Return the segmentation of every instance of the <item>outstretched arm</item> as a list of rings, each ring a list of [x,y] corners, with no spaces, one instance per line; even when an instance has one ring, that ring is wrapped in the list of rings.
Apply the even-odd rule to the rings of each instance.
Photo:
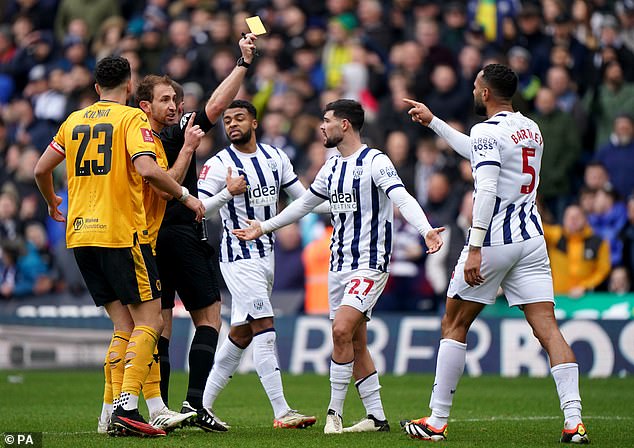
[[[430,128],[438,135],[445,139],[449,144],[458,154],[467,159],[470,159],[470,137],[458,131],[439,118],[434,116],[430,110],[425,104],[409,99],[402,99],[412,107],[408,112],[412,120]]]
[[[285,190],[289,195],[294,200],[299,198],[307,191],[301,183],[302,182],[297,181],[285,189]],[[331,213],[329,201],[323,199],[323,202],[315,207],[312,212],[320,214],[329,214]]]
[[[423,210],[418,202],[408,193],[404,187],[397,187],[390,191],[389,196],[392,201],[399,209],[404,219],[416,228],[420,235],[424,237],[428,249],[427,254],[436,253],[443,245],[443,241],[440,235],[445,229],[444,227],[436,228],[432,228]]]
[[[215,90],[208,101],[205,107],[205,112],[210,122],[214,124],[237,94],[247,73],[248,67],[236,66],[232,71],[221,83]],[[240,50],[245,63],[252,64],[255,53],[255,43],[257,36],[251,33],[247,33],[239,42]]]
[[[252,220],[248,221],[251,226],[245,229],[236,229],[232,231],[240,240],[252,240],[258,238],[264,234],[270,233],[280,228],[297,221],[310,212],[325,199],[314,194],[311,190],[307,190],[303,195],[288,206],[279,214],[263,222]]]

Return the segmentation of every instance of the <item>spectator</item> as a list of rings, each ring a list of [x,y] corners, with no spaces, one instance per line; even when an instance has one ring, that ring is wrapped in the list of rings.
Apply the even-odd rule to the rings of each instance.
[[[630,195],[627,202],[627,222],[620,236],[623,243],[623,252],[622,261],[624,266],[628,268],[629,272],[634,272],[634,195]]]
[[[578,134],[569,130],[575,128],[575,124],[571,116],[557,109],[555,96],[549,88],[541,88],[538,92],[535,103],[535,112],[529,116],[539,125],[544,141],[548,142],[548,150],[543,152],[540,176],[539,193],[543,198],[546,206],[560,223],[565,207],[570,203],[573,172],[575,165],[581,151],[581,142]]]
[[[68,31],[68,26],[74,19],[79,18],[85,20],[88,33],[88,38],[92,39],[102,23],[110,17],[120,15],[119,3],[111,0],[61,0],[55,18],[55,34],[60,42]]]
[[[608,284],[608,291],[618,296],[626,294],[631,291],[631,287],[629,275],[628,271],[625,267],[619,266],[612,270]]]
[[[388,136],[384,146],[386,153],[392,162],[407,191],[414,191],[415,177],[415,171],[414,164],[412,160],[409,140],[404,132],[400,131],[392,131]]]
[[[609,137],[612,131],[615,118],[620,113],[627,113],[634,116],[634,84],[625,82],[621,65],[617,61],[613,61],[606,64],[603,71],[603,78],[601,83],[596,90],[589,90],[584,97],[583,102],[587,112],[593,116],[593,121],[596,126],[596,136],[593,146],[595,150],[609,141]]]
[[[634,192],[634,156],[634,117],[626,114],[622,114],[617,116],[614,122],[614,130],[610,137],[609,142],[601,147],[597,152],[596,159],[604,165],[610,178],[610,182],[618,194],[623,198],[627,197]]]
[[[301,290],[304,286],[304,265],[302,259],[302,254],[301,235],[299,225],[295,223],[280,229],[276,232],[275,247],[274,253],[276,270],[275,271],[273,290],[276,291]]]
[[[533,73],[531,66],[531,55],[528,50],[522,47],[516,46],[509,50],[508,55],[509,66],[514,70],[518,77],[518,90],[514,98],[514,104],[517,103],[517,108],[522,112],[527,112],[531,110],[533,102],[541,86],[541,82],[538,76]]]
[[[419,309],[427,311],[434,308],[434,302],[424,295],[421,287],[424,277],[424,272],[421,268],[421,261],[424,257],[425,246],[416,228],[403,219],[399,210],[395,206],[393,225],[393,237],[392,256],[390,264],[390,275],[381,299],[375,306],[374,311],[413,311]]]
[[[588,215],[588,221],[594,232],[609,243],[611,262],[614,266],[621,264],[622,254],[622,242],[619,238],[619,234],[624,227],[627,221],[627,212],[624,204],[616,199],[616,195],[614,191],[611,187],[605,187],[596,191],[594,201],[593,213]]]
[[[606,280],[610,272],[610,256],[608,243],[595,234],[589,226],[584,211],[577,205],[569,205],[564,214],[563,225],[550,225],[544,224],[544,235],[546,239],[553,277],[554,293],[561,295],[567,295],[573,298],[578,298],[584,295],[586,291],[593,290]]]
[[[18,202],[16,193],[12,192],[11,189],[3,189],[3,190],[0,194],[0,241],[15,241],[19,236],[21,232],[20,224],[18,218]]]
[[[302,258],[305,269],[305,302],[304,309],[307,314],[322,314],[327,315],[329,311],[328,298],[328,275],[331,251],[330,250],[331,238],[333,229],[329,221],[327,226],[323,232],[322,236],[309,243],[303,250]]]

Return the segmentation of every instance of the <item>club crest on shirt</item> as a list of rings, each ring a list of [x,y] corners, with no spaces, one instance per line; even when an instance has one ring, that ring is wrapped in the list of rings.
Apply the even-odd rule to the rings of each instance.
[[[353,179],[360,179],[363,173],[363,167],[355,167],[353,170]]]
[[[269,168],[273,171],[277,171],[277,163],[275,160],[271,159],[267,159],[267,161]]]

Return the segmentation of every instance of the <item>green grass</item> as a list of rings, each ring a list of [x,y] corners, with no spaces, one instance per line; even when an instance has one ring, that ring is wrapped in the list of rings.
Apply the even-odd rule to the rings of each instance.
[[[197,447],[201,446],[277,448],[284,447],[394,447],[419,446],[421,442],[409,439],[400,431],[398,421],[404,418],[416,418],[428,414],[427,405],[433,377],[429,375],[385,376],[381,377],[383,402],[392,427],[391,433],[353,434],[326,437],[323,433],[324,417],[329,398],[329,385],[327,377],[308,375],[284,375],[285,394],[291,406],[318,417],[317,426],[304,430],[273,430],[270,405],[255,375],[236,375],[214,405],[220,417],[233,426],[227,434],[207,433],[194,429],[179,430],[161,439],[112,438],[96,434],[96,425],[101,406],[102,374],[98,372],[40,371],[14,372],[0,372],[0,431],[44,431],[44,447]],[[513,379],[486,376],[479,378],[463,378],[455,398],[447,445],[454,447],[540,447],[557,446],[562,423],[557,396],[552,379],[517,378]],[[585,422],[594,446],[616,447],[634,446],[634,377],[595,379],[581,378]],[[352,385],[346,403],[344,423],[349,424],[364,416],[364,410]],[[173,372],[170,397],[172,408],[178,409],[186,391],[186,375],[179,372]],[[20,376],[23,382],[8,381],[13,376]]]

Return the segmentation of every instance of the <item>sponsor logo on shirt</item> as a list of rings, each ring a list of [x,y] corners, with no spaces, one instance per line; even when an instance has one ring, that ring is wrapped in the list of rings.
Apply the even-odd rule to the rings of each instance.
[[[330,198],[331,212],[336,213],[342,213],[353,212],[357,211],[356,189],[355,191],[353,188],[352,192],[339,192],[333,189],[329,193]]]
[[[379,171],[379,172],[381,176],[394,177],[398,176],[398,174],[394,167],[388,167],[386,168],[381,168]]]
[[[496,140],[492,138],[484,137],[476,138],[472,139],[472,147],[473,151],[477,153],[481,156],[483,156],[489,151],[493,149],[497,144]]]
[[[269,206],[275,204],[277,201],[277,190],[275,186],[259,185],[260,184],[253,186],[249,185],[247,190],[248,194],[249,202],[252,206]]]

